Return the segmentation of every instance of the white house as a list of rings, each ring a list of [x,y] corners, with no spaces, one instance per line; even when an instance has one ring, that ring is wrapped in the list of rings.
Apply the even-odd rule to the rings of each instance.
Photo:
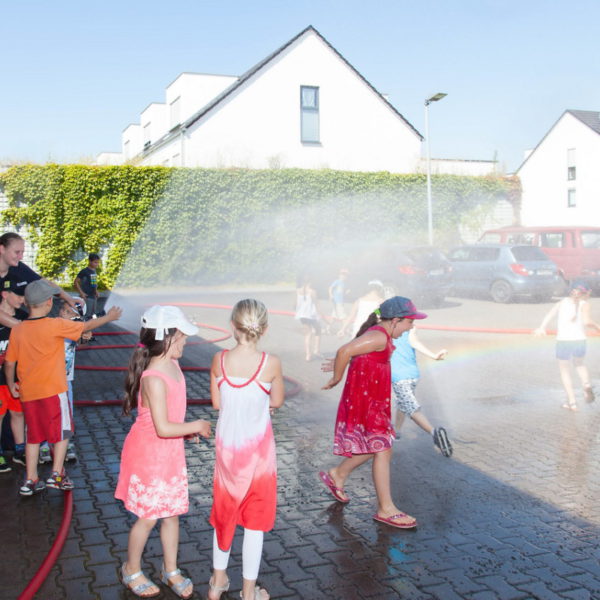
[[[566,110],[545,136],[529,154],[516,172],[522,182],[522,198],[521,221],[523,225],[573,225],[584,224],[600,226],[600,112],[575,110]]]
[[[356,171],[416,172],[419,168],[422,135],[317,31],[310,25],[284,45],[239,77],[188,73],[183,73],[166,88],[165,103],[152,103],[142,113],[139,123],[130,125],[123,131],[121,156],[105,152],[97,158],[97,164],[115,164],[127,162],[140,165],[267,168],[288,167],[317,169],[322,168]]]

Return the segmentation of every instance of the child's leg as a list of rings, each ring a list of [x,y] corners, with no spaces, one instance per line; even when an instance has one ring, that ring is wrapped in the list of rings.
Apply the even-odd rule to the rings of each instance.
[[[64,465],[64,461],[66,454],[68,442],[68,439],[64,439],[54,444],[53,462],[52,471],[57,473],[62,474]]]
[[[312,329],[309,325],[305,324],[303,325],[304,333],[304,341],[305,357],[308,362],[311,358],[311,343]]]
[[[26,465],[26,479],[29,479],[35,482],[38,478],[38,472],[37,468],[39,455],[39,443],[36,444],[32,443],[26,443],[25,449]]]
[[[434,428],[428,420],[426,416],[419,410],[411,415],[411,419],[425,431],[430,434],[432,433]]]
[[[329,470],[329,474],[335,483],[336,487],[343,489],[346,480],[355,468],[356,468],[373,458],[373,454],[358,454],[348,458],[345,458],[335,467]],[[348,497],[344,494],[344,498]]]
[[[568,403],[572,407],[576,405],[576,402],[574,394],[570,369],[569,361],[560,359],[558,360],[559,366],[559,370],[562,383],[564,388],[567,395]]]
[[[247,599],[254,600],[255,596],[255,588],[260,566],[264,536],[264,532],[255,530],[244,529],[244,534],[242,554],[243,578],[242,598]],[[267,600],[270,596],[263,588],[259,593],[259,598]]]
[[[167,573],[177,570],[177,561],[179,538],[179,516],[173,516],[162,519],[160,534],[163,551],[163,562],[164,572]],[[182,582],[185,578],[183,575],[179,574],[168,578],[169,583],[174,584]],[[193,586],[191,584],[182,590],[183,596],[188,596],[192,594],[193,590]]]
[[[155,525],[157,521],[156,519],[150,519],[138,518],[131,529],[128,542],[128,550],[127,559],[123,566],[126,575],[128,575],[141,571],[141,557],[151,531]],[[149,581],[145,576],[141,575],[128,584],[131,588]],[[158,590],[158,586],[153,586],[147,590],[147,594],[155,594]]]
[[[390,465],[392,454],[392,448],[384,451],[375,453],[373,463],[373,479],[378,501],[378,509],[377,513],[379,516],[389,518],[401,512],[395,505],[392,499],[390,484]],[[409,523],[415,520],[408,515],[405,517],[400,517],[394,521],[399,524]]]
[[[23,413],[11,410],[10,415],[11,423],[10,423],[13,436],[15,444],[23,444],[25,441],[25,422]]]
[[[225,552],[219,548],[217,535],[215,529],[213,536],[213,574],[211,578],[210,585],[216,588],[226,588],[228,585],[227,569],[231,548]],[[212,590],[209,590],[209,600],[216,600],[220,598],[222,592],[217,592],[213,593]]]
[[[587,368],[584,364],[584,357],[575,357],[573,361],[575,368],[580,380],[583,387],[590,387],[590,379],[589,372]]]

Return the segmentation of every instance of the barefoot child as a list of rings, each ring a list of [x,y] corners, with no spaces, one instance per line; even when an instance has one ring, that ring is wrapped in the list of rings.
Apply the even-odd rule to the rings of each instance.
[[[396,347],[391,357],[391,365],[392,383],[396,404],[395,408],[392,412],[396,428],[396,439],[400,438],[398,432],[403,423],[405,415],[409,416],[416,424],[432,436],[434,445],[438,447],[444,456],[450,457],[453,451],[452,446],[443,427],[434,428],[421,410],[420,406],[415,397],[415,391],[420,375],[416,357],[416,350],[435,360],[442,360],[448,352],[444,349],[434,352],[421,342],[417,335],[417,331],[413,328],[400,336],[396,343]]]
[[[241,595],[242,600],[266,600],[270,597],[266,590],[256,585],[261,560],[264,532],[273,528],[275,518],[277,488],[275,446],[269,411],[282,406],[284,399],[284,384],[279,358],[257,350],[258,342],[267,329],[268,321],[267,310],[263,303],[252,299],[240,300],[234,307],[230,319],[237,344],[233,350],[218,352],[214,357],[211,369],[211,394],[213,407],[220,411],[216,432],[216,460],[214,480],[214,500],[210,521],[215,529],[213,541],[213,574],[209,583],[208,600],[217,600],[230,588],[226,570],[236,525],[244,526],[244,537],[242,554],[243,580]]]
[[[394,435],[391,419],[391,386],[390,357],[394,348],[392,340],[412,328],[414,320],[426,318],[425,313],[419,313],[412,302],[407,298],[396,296],[383,302],[368,318],[359,330],[356,338],[344,345],[337,351],[333,368],[333,376],[323,389],[330,389],[340,382],[349,362],[350,367],[338,409],[334,439],[334,454],[345,457],[338,465],[327,472],[320,472],[319,476],[336,500],[344,504],[350,502],[343,485],[354,469],[373,459],[373,480],[378,502],[377,512],[373,516],[374,520],[399,528],[416,528],[416,520],[398,509],[392,500],[390,488],[390,465]]]
[[[131,356],[125,385],[124,414],[128,415],[137,407],[137,418],[126,438],[122,451],[119,477],[115,497],[123,501],[126,508],[138,517],[129,534],[127,559],[120,568],[121,582],[136,596],[146,598],[158,596],[161,590],[141,572],[142,554],[150,533],[158,519],[162,519],[160,536],[163,549],[162,581],[180,598],[192,598],[193,584],[177,567],[177,555],[179,539],[179,515],[188,512],[188,484],[183,437],[210,436],[210,424],[204,420],[184,422],[186,407],[186,385],[184,376],[177,361],[182,355],[187,336],[197,334],[198,328],[187,320],[178,307],[154,305],[143,314],[139,345]]]

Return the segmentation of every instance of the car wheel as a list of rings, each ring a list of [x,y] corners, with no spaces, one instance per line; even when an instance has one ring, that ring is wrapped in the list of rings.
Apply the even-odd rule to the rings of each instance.
[[[513,290],[510,284],[503,280],[496,280],[492,285],[490,289],[490,293],[494,301],[500,303],[508,303],[511,301],[513,294]]]

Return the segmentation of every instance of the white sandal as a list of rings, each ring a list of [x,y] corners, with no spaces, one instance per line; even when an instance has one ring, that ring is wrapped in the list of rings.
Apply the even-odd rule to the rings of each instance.
[[[185,578],[181,581],[177,583],[172,583],[168,580],[178,575],[181,575],[181,570],[178,568],[170,572],[165,572],[164,563],[161,570],[161,581],[166,585],[179,597],[188,600],[193,596],[193,583],[189,578]],[[191,586],[192,588],[192,592],[188,595],[184,596],[183,591]]]
[[[213,577],[211,577],[209,581],[209,591],[214,592],[219,594],[219,599],[223,592],[227,592],[228,591],[230,586],[230,583],[229,578],[224,586],[218,586],[213,583]]]
[[[263,591],[268,594],[269,599],[271,597],[270,596],[265,588],[262,588],[258,586],[255,586],[254,591],[254,598],[250,600],[263,600],[263,596],[261,595],[261,591]],[[244,600],[243,592],[241,590],[240,593],[240,597]]]

